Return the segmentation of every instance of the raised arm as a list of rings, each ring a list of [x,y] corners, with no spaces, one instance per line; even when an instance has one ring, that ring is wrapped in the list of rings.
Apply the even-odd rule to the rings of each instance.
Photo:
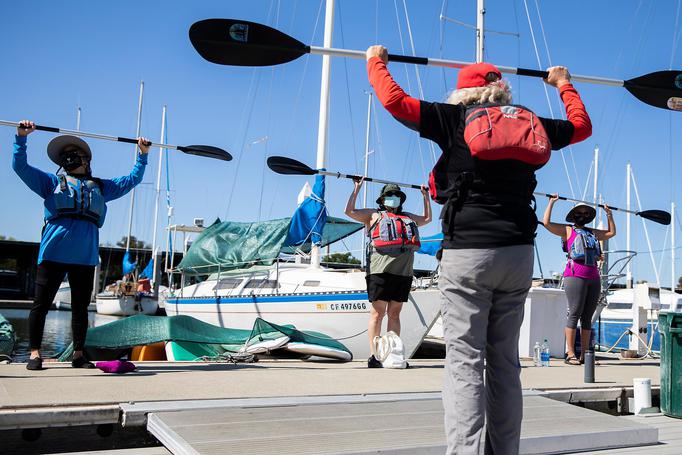
[[[44,199],[54,190],[58,183],[58,179],[54,174],[50,174],[29,165],[27,161],[27,136],[35,130],[35,123],[25,120],[20,122],[20,127],[17,128],[17,134],[15,138],[12,164],[12,168],[26,185],[34,192]]]
[[[597,229],[593,230],[595,236],[598,240],[603,241],[611,238],[616,235],[616,227],[612,212],[608,205],[604,203],[604,210],[607,214],[608,226],[608,230],[599,230]]]
[[[388,53],[386,48],[380,45],[376,45],[368,48],[366,52],[368,77],[370,83],[373,87],[378,98],[384,107],[397,119],[407,126],[418,131],[420,122],[420,101],[406,94],[403,90],[393,79],[387,67],[388,57]]]
[[[357,196],[364,181],[364,179],[354,179],[354,188],[347,202],[345,210],[345,214],[356,221],[364,223],[368,228],[373,215],[376,211],[372,209],[357,209],[355,208]]]
[[[138,146],[140,150],[134,167],[129,175],[116,178],[109,180],[102,180],[105,201],[109,201],[117,199],[123,196],[133,189],[137,185],[142,181],[147,162],[149,146],[144,145],[150,141],[144,138],[138,138]]]
[[[554,194],[550,199],[544,214],[542,223],[545,228],[552,233],[565,239],[567,238],[567,225],[559,223],[555,223],[551,222],[551,217],[553,206],[558,199],[558,195]]]
[[[548,68],[549,75],[545,82],[557,88],[565,107],[567,119],[574,127],[573,134],[570,141],[571,144],[586,140],[592,133],[592,127],[590,118],[580,97],[576,90],[570,82],[570,73],[566,67],[557,66]]]
[[[423,196],[424,210],[424,215],[422,216],[417,215],[413,214],[409,214],[410,218],[419,226],[425,225],[431,222],[432,220],[431,204],[427,187],[423,186],[421,188],[421,192]]]

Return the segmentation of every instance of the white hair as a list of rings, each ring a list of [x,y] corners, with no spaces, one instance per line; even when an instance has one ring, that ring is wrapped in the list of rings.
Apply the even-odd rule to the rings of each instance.
[[[478,87],[464,88],[452,91],[446,99],[446,103],[455,105],[460,103],[465,105],[493,103],[500,104],[512,104],[511,85],[505,80],[499,80],[482,87]]]

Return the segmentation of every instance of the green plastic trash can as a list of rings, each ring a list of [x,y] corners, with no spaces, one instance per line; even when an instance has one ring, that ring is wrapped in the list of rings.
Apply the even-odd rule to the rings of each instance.
[[[663,413],[668,416],[678,418],[682,418],[682,313],[670,312],[661,312],[659,315],[659,329],[661,337],[660,390],[660,406]]]

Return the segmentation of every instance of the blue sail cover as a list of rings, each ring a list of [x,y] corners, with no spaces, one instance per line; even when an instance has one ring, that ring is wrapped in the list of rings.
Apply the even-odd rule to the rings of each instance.
[[[421,246],[417,253],[435,256],[437,252],[441,247],[442,242],[443,238],[443,233],[439,233],[434,235],[421,238]]]
[[[152,258],[148,263],[145,268],[138,277],[142,278],[146,278],[153,279],[152,274],[153,276],[154,259]]]
[[[322,233],[327,220],[327,212],[324,199],[325,193],[325,177],[317,174],[311,194],[303,201],[294,214],[292,218],[287,237],[284,244],[286,246],[295,246],[308,243],[319,245],[322,241]]]
[[[126,251],[123,258],[122,271],[123,274],[125,275],[133,272],[137,266],[137,262],[131,262],[130,259],[130,255],[129,251]]]

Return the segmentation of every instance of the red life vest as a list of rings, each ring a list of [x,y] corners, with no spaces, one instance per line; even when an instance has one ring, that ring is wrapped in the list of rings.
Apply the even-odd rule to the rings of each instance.
[[[464,139],[468,146],[472,158],[488,161],[497,160],[516,160],[539,168],[549,160],[551,153],[551,145],[541,121],[533,112],[522,106],[514,105],[493,105],[489,104],[467,107],[465,115]],[[442,155],[429,175],[429,189],[432,199],[438,203],[443,204],[455,194],[461,186],[467,184],[463,179],[474,180],[473,163],[470,172],[458,172],[449,168],[452,164]]]
[[[378,252],[386,254],[395,254],[407,251],[417,251],[420,247],[419,233],[417,225],[412,219],[405,215],[401,215],[388,212],[380,212],[381,218],[374,223],[370,229],[370,236],[373,246]]]

